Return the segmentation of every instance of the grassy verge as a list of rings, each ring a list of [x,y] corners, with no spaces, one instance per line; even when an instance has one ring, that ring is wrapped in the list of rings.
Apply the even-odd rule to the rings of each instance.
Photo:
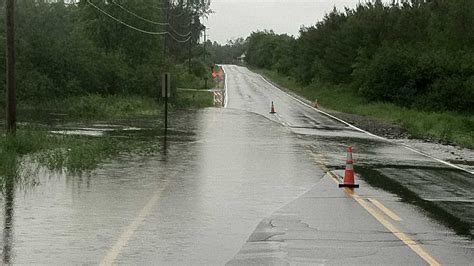
[[[350,92],[345,88],[320,84],[312,84],[308,86],[302,86],[298,84],[290,78],[280,75],[274,71],[258,69],[252,69],[276,83],[312,101],[317,99],[323,108],[328,108],[337,111],[372,117],[382,121],[399,124],[406,128],[411,135],[418,138],[429,138],[439,140],[452,142],[461,146],[474,149],[474,116],[448,112],[428,112],[405,108],[387,103],[369,103],[360,96]]]
[[[164,108],[164,101],[160,101],[147,97],[116,95],[103,96],[99,95],[85,95],[47,102],[37,103],[21,103],[19,107],[20,113],[20,120],[24,119],[31,120],[44,120],[44,116],[52,113],[65,115],[67,119],[79,120],[102,119],[127,118],[162,115]],[[212,93],[204,92],[178,91],[169,101],[170,109],[181,108],[201,108],[213,106],[213,102]]]
[[[213,95],[211,92],[201,91],[183,91],[179,93],[177,97],[178,97],[177,103],[175,104],[177,108],[199,108],[212,107],[213,105]]]
[[[206,89],[204,80],[193,75],[189,74],[185,71],[184,73],[180,75],[180,79],[178,82],[178,88],[185,89],[198,90],[196,91],[177,90],[176,95],[176,99],[173,103],[175,107],[180,108],[201,108],[210,107],[214,106],[213,98],[213,94],[203,90],[216,88],[218,84],[214,78],[210,74],[207,76],[208,80]],[[219,71],[220,69],[217,65],[213,71]],[[186,84],[182,86],[179,84]]]
[[[66,114],[70,118],[92,119],[103,118],[122,118],[138,116],[153,115],[158,115],[163,108],[154,99],[150,98],[135,96],[111,95],[107,96],[95,95],[91,95],[71,97],[64,99],[38,103],[20,103],[19,109],[29,114],[33,113],[42,114],[46,111]]]

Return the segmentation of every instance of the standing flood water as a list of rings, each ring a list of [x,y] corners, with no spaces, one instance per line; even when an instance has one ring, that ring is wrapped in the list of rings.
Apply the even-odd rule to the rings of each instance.
[[[311,188],[324,174],[312,164],[305,148],[297,144],[295,135],[288,130],[258,115],[227,109],[207,109],[193,113],[181,113],[171,120],[172,133],[163,148],[162,137],[149,137],[150,145],[161,145],[157,152],[150,155],[124,153],[100,164],[98,168],[89,173],[75,174],[49,171],[44,167],[31,163],[27,166],[33,169],[36,186],[11,188],[2,198],[3,242],[3,263],[39,263],[43,264],[76,263],[100,263],[121,238],[125,230],[132,234],[123,242],[120,251],[114,258],[114,262],[128,264],[148,263],[185,264],[223,264],[234,256],[255,227],[262,219]],[[150,207],[137,227],[129,227],[142,213],[145,206]],[[149,205],[151,197],[157,199]]]

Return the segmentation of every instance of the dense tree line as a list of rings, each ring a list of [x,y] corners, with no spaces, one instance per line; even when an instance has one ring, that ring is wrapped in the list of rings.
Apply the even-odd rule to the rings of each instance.
[[[16,0],[16,31],[18,96],[20,100],[32,100],[39,101],[47,99],[92,93],[97,94],[124,94],[156,95],[160,85],[161,73],[166,70],[181,73],[187,73],[187,56],[191,45],[193,58],[199,57],[199,37],[204,27],[200,22],[200,18],[209,13],[209,1],[195,0],[170,1],[170,6],[165,6],[164,1],[142,0]],[[0,50],[4,51],[5,39],[5,9],[3,0],[0,6]],[[0,64],[0,81],[5,85],[5,71],[4,64]],[[166,24],[165,10],[169,11],[169,25]],[[202,69],[193,68],[195,73],[203,75]],[[5,62],[5,54],[0,52],[0,61]],[[164,37],[169,48],[164,52]],[[4,97],[0,95],[0,103],[4,102]],[[153,33],[149,34],[138,31],[140,30]],[[161,32],[169,32],[169,34],[157,34]]]
[[[302,84],[318,83],[333,84],[359,94],[371,101],[380,101],[391,102],[401,106],[414,107],[427,110],[468,112],[473,113],[474,106],[474,0],[413,0],[400,3],[383,4],[380,0],[359,5],[354,9],[346,9],[342,12],[334,10],[325,16],[323,20],[313,26],[301,28],[299,38],[276,34],[271,31],[255,32],[246,40],[247,62],[253,66],[275,70],[282,74],[292,77]]]
[[[207,45],[207,49],[213,61],[218,63],[229,64],[237,63],[237,58],[241,56],[246,50],[246,42],[244,38],[239,38],[230,40],[224,45],[220,45],[219,43],[215,42],[208,41]]]

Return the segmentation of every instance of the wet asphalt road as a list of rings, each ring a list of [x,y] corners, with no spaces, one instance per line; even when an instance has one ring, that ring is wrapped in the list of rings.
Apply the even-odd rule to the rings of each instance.
[[[176,113],[170,120],[174,131],[163,147],[163,139],[159,137],[152,139],[163,148],[156,154],[147,156],[127,154],[105,162],[97,170],[81,175],[52,172],[25,159],[18,168],[21,174],[33,173],[40,185],[10,187],[1,202],[3,213],[2,259],[4,263],[27,264],[162,264],[166,265],[281,264],[293,263],[310,264],[424,264],[428,257],[445,264],[470,264],[474,257],[472,241],[457,235],[449,228],[439,223],[414,205],[403,202],[399,196],[370,186],[362,178],[356,196],[338,188],[330,171],[337,175],[344,166],[346,145],[354,145],[354,160],[371,174],[392,173],[420,190],[420,195],[436,202],[450,202],[468,215],[472,215],[472,178],[460,171],[451,169],[433,160],[355,130],[296,101],[244,68],[226,65],[228,96],[228,108]],[[447,188],[427,185],[429,178],[442,178],[439,173],[459,181]],[[400,220],[391,218],[377,207],[376,203],[382,204],[399,216]],[[275,103],[277,114],[269,114],[271,100]]]
[[[300,139],[300,144],[305,145],[315,154],[324,160],[324,164],[330,169],[339,169],[344,161],[346,147],[352,144],[356,158],[356,168],[368,178],[374,184],[389,190],[393,189],[379,180],[391,180],[396,185],[401,184],[419,197],[420,200],[433,204],[433,208],[439,207],[441,211],[446,211],[451,215],[459,218],[457,231],[463,233],[472,235],[474,231],[474,174],[457,169],[399,145],[362,132],[327,116],[306,105],[271,85],[259,75],[252,73],[248,69],[234,66],[229,66],[225,68],[229,74],[228,80],[229,92],[228,107],[240,109],[260,114],[291,129]],[[269,111],[272,100],[278,113],[270,115]],[[417,200],[407,196],[405,200]],[[446,224],[453,221],[446,220]]]
[[[356,168],[361,174],[361,183],[365,181],[394,194],[371,188],[367,183],[356,191],[369,206],[380,211],[371,200],[377,198],[386,205],[393,205],[389,209],[407,215],[400,221],[392,221],[396,232],[402,231],[425,251],[428,257],[417,254],[410,249],[404,250],[408,245],[399,238],[387,240],[387,233],[393,238],[394,233],[384,226],[379,230],[381,223],[376,221],[360,206],[344,213],[335,210],[347,208],[338,201],[346,202],[349,198],[338,189],[325,187],[327,176],[304,196],[286,206],[262,222],[251,236],[248,242],[230,264],[287,263],[345,263],[349,264],[382,263],[389,261],[398,264],[416,264],[426,262],[440,262],[444,264],[470,264],[474,257],[472,241],[467,237],[456,237],[451,230],[472,235],[474,222],[474,176],[470,173],[457,169],[404,147],[365,133],[316,111],[314,108],[278,89],[260,76],[245,68],[234,66],[225,66],[229,96],[227,107],[240,109],[259,114],[291,130],[299,139],[299,144],[307,147],[307,151],[324,171],[335,171],[342,175],[338,170],[344,167],[346,146],[354,146]],[[392,246],[400,244],[405,248],[395,249],[391,247],[383,252],[386,241]],[[272,100],[277,114],[269,113]],[[341,257],[339,246],[348,254]],[[413,202],[411,206],[399,202]],[[448,225],[450,230],[439,224]],[[299,209],[306,204],[310,207]]]

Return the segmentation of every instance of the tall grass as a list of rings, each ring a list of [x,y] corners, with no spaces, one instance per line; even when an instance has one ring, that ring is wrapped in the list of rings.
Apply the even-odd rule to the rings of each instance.
[[[199,108],[212,107],[213,105],[213,95],[211,92],[199,91],[193,92],[195,91],[184,91],[179,94],[178,99],[179,99],[176,104],[177,109],[178,108]]]
[[[257,69],[255,70],[281,86],[290,90],[302,96],[311,101],[318,100],[322,107],[338,111],[366,116],[401,125],[413,136],[419,138],[428,138],[457,144],[461,146],[474,149],[474,115],[462,114],[450,112],[429,112],[397,106],[389,103],[370,103],[355,93],[345,88],[331,85],[314,83],[308,86],[302,86],[290,78],[282,76],[273,71]]]
[[[50,145],[49,139],[47,138],[45,133],[42,133],[30,131],[25,131],[19,130],[15,136],[6,135],[4,132],[0,132],[0,192],[4,192],[4,188],[16,180],[20,170],[21,158],[27,154],[37,152],[44,149]]]
[[[119,118],[148,115],[158,115],[162,109],[159,103],[155,100],[151,98],[137,96],[115,95],[109,95],[105,96],[94,94],[89,94],[91,95],[78,96],[38,103],[24,103],[20,102],[19,108],[22,110],[31,111],[53,111],[66,114],[71,118],[91,119],[104,118]]]
[[[112,95],[104,96],[93,94],[89,95],[73,97],[41,103],[20,103],[19,109],[29,115],[35,113],[40,116],[46,112],[52,112],[65,114],[69,119],[102,119],[125,118],[147,116],[155,116],[162,115],[164,102],[147,97],[119,95]],[[180,108],[200,108],[213,106],[212,94],[207,92],[200,92],[178,91],[173,96],[169,102],[171,110],[175,107]]]
[[[23,131],[19,130],[15,137],[5,134],[1,134],[0,141],[0,176],[5,176],[10,177],[16,175],[17,168],[18,158],[29,153],[33,153],[42,150],[50,145],[49,140],[44,132]]]

